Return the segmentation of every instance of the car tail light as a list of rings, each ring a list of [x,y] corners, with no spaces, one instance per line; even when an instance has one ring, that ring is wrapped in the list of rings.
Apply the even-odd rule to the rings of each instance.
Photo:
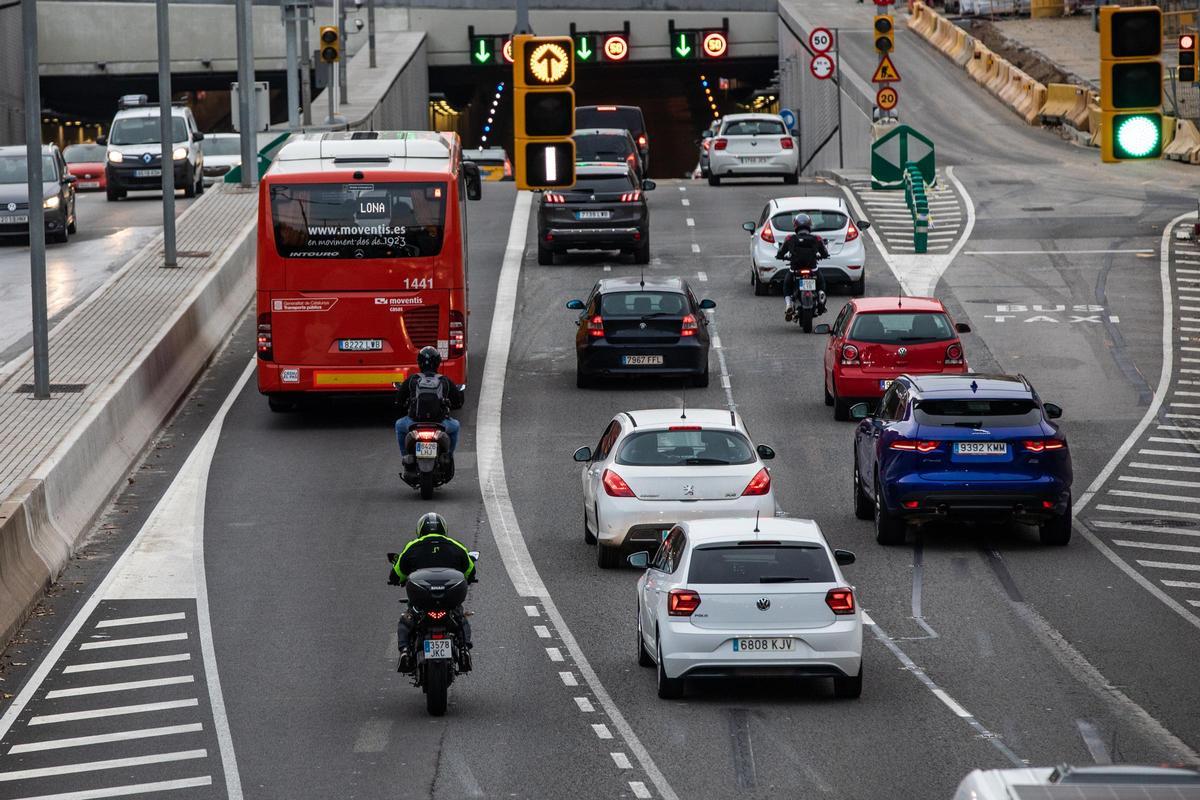
[[[845,344],[841,350],[841,361],[843,365],[855,364],[859,363],[859,350],[855,345]]]
[[[771,488],[771,480],[769,471],[764,467],[753,477],[742,492],[742,496],[762,496],[768,494]]]
[[[722,151],[726,149],[728,144],[728,140],[724,138],[717,138],[714,142],[713,146],[715,150]]]
[[[545,204],[562,204],[566,202],[565,196],[562,193],[548,192],[543,195]]]
[[[946,348],[944,363],[947,365],[959,365],[963,364],[963,349],[960,343],[953,343]]]
[[[1058,439],[1041,439],[1039,440],[1026,440],[1022,443],[1024,448],[1027,452],[1040,453],[1047,451],[1056,451],[1066,449],[1066,442]]]
[[[645,148],[648,141],[646,135],[642,134],[637,137],[637,143],[640,148]]]
[[[1043,500],[1042,505],[1043,509],[1050,510],[1054,508],[1055,504],[1053,501]]]
[[[668,599],[668,616],[691,616],[697,609],[701,602],[701,598],[697,591],[686,589],[674,589],[669,592]]]
[[[415,438],[419,441],[437,441],[440,432],[436,430],[419,430],[414,433]]]
[[[604,338],[604,330],[603,321],[600,315],[594,315],[588,322],[587,330],[590,337],[595,338]]]
[[[634,498],[636,496],[624,479],[618,474],[612,470],[606,469],[602,476],[602,482],[606,492],[609,496],[618,497]]]
[[[706,152],[710,150],[711,144],[711,139],[704,139],[701,143],[702,149]]]
[[[621,202],[640,202],[642,198],[641,190],[633,190],[635,191],[623,193],[621,197]]]
[[[783,150],[792,150],[794,146],[793,141],[791,137],[784,137],[780,139],[780,144]]]
[[[425,613],[430,619],[439,620],[444,619],[448,613],[444,610],[438,610],[434,611],[429,611]]]
[[[923,453],[928,453],[937,450],[941,444],[937,441],[917,440],[896,440],[891,443],[890,448],[894,450],[903,451],[913,451]]]
[[[257,340],[256,338],[258,356],[264,360],[269,361],[273,359],[273,348],[271,314],[269,313],[263,313],[258,315],[257,331]]]
[[[845,238],[845,243],[851,242],[857,239],[860,234],[859,230],[853,221],[849,221]]]
[[[680,337],[691,337],[696,336],[698,329],[698,324],[696,319],[692,314],[687,314],[682,318]]]
[[[669,431],[693,431],[698,432],[702,430],[701,426],[697,425],[676,425],[672,426],[669,426]]]
[[[503,173],[505,177],[512,177],[513,173],[511,163],[507,158],[504,160]]]
[[[465,351],[465,316],[462,311],[450,310],[448,357],[453,358],[461,357]]]
[[[908,501],[903,501],[901,504],[903,508],[911,510],[919,508],[919,500],[910,500]]]
[[[849,588],[834,588],[827,592],[825,600],[827,605],[835,615],[851,615],[855,613],[855,600],[853,590]]]
[[[775,239],[770,222],[765,223],[760,234],[760,238],[766,243],[775,244]]]

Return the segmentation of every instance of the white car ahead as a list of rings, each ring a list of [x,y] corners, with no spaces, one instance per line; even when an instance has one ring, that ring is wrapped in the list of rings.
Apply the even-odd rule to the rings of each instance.
[[[740,418],[731,411],[678,408],[617,413],[604,431],[595,449],[583,447],[574,452],[574,460],[584,464],[581,474],[584,502],[584,541],[597,545],[599,567],[608,569],[619,565],[622,547],[639,544],[641,549],[656,549],[670,529],[680,521],[716,517],[739,516],[772,518],[777,510],[769,472],[763,463],[776,455],[770,446],[753,444]]]
[[[683,522],[673,528],[652,559],[647,551],[630,555],[629,564],[647,568],[637,585],[638,663],[645,667],[657,667],[659,697],[680,698],[687,678],[775,675],[802,677],[832,677],[837,698],[858,698],[862,689],[862,616],[853,589],[838,567],[855,561],[852,552],[831,549],[813,520],[741,517]]]
[[[852,222],[846,201],[839,197],[785,197],[771,200],[764,207],[757,222],[745,222],[742,228],[750,233],[751,283],[757,295],[767,295],[773,287],[781,291],[788,264],[775,257],[784,240],[794,232],[793,219],[797,213],[806,213],[813,222],[813,233],[824,240],[830,257],[819,262],[818,268],[829,287],[848,286],[852,296],[862,296],[865,292],[865,249],[861,232],[871,227],[868,221]]]
[[[709,185],[718,186],[723,178],[781,176],[788,185],[798,183],[799,155],[796,139],[786,127],[781,117],[773,114],[735,114],[724,117],[709,150]]]

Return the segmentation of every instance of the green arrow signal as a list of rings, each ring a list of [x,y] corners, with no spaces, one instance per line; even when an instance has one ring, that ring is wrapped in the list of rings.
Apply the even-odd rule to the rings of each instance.
[[[691,52],[692,48],[688,45],[686,34],[680,33],[678,37],[679,43],[675,48],[675,50],[681,58],[687,57],[687,55]]]
[[[485,39],[478,39],[478,48],[473,54],[474,58],[480,63],[482,64],[492,59],[492,53],[488,50]]]
[[[579,45],[576,52],[580,59],[585,61],[589,60],[595,51],[590,48],[589,43],[589,39],[586,35],[579,38]]]

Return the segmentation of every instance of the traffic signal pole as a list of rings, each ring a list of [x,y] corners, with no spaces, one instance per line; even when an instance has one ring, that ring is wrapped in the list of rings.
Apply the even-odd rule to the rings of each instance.
[[[516,0],[516,25],[513,32],[515,34],[531,34],[533,33],[529,18],[528,4],[528,0]]]
[[[253,61],[252,6],[250,0],[236,0],[236,30],[239,92],[239,121],[241,141],[241,154],[240,185],[246,189],[258,185],[258,175],[256,149],[255,91]]]
[[[164,250],[164,267],[172,268],[177,266],[175,215],[174,147],[173,120],[171,109],[171,75],[170,68],[168,0],[156,0],[159,109],[160,115],[160,130],[161,174]],[[184,146],[191,148],[193,142],[187,141]]]
[[[297,12],[297,7],[294,0],[281,0],[285,38],[287,73],[286,89],[288,110],[288,121],[289,129],[296,130],[299,126],[299,112],[300,100],[297,45],[297,26],[299,19]]]
[[[33,349],[34,353],[34,398],[39,399],[50,399],[48,352],[47,285],[43,198],[43,178],[40,80],[38,54],[37,8],[35,0],[25,0],[21,3],[24,40],[24,75],[25,127],[29,208],[28,213],[30,253]]]

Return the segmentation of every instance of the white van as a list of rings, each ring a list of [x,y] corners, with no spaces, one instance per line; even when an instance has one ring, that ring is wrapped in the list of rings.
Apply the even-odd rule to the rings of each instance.
[[[128,95],[121,98],[118,110],[106,137],[99,137],[96,142],[106,146],[106,168],[107,200],[112,201],[124,198],[129,190],[155,190],[161,188],[161,147],[159,106],[148,102],[146,95]],[[174,183],[175,189],[183,189],[188,198],[203,192],[203,156],[201,143],[204,137],[199,130],[191,109],[184,105],[173,105],[171,109]]]

